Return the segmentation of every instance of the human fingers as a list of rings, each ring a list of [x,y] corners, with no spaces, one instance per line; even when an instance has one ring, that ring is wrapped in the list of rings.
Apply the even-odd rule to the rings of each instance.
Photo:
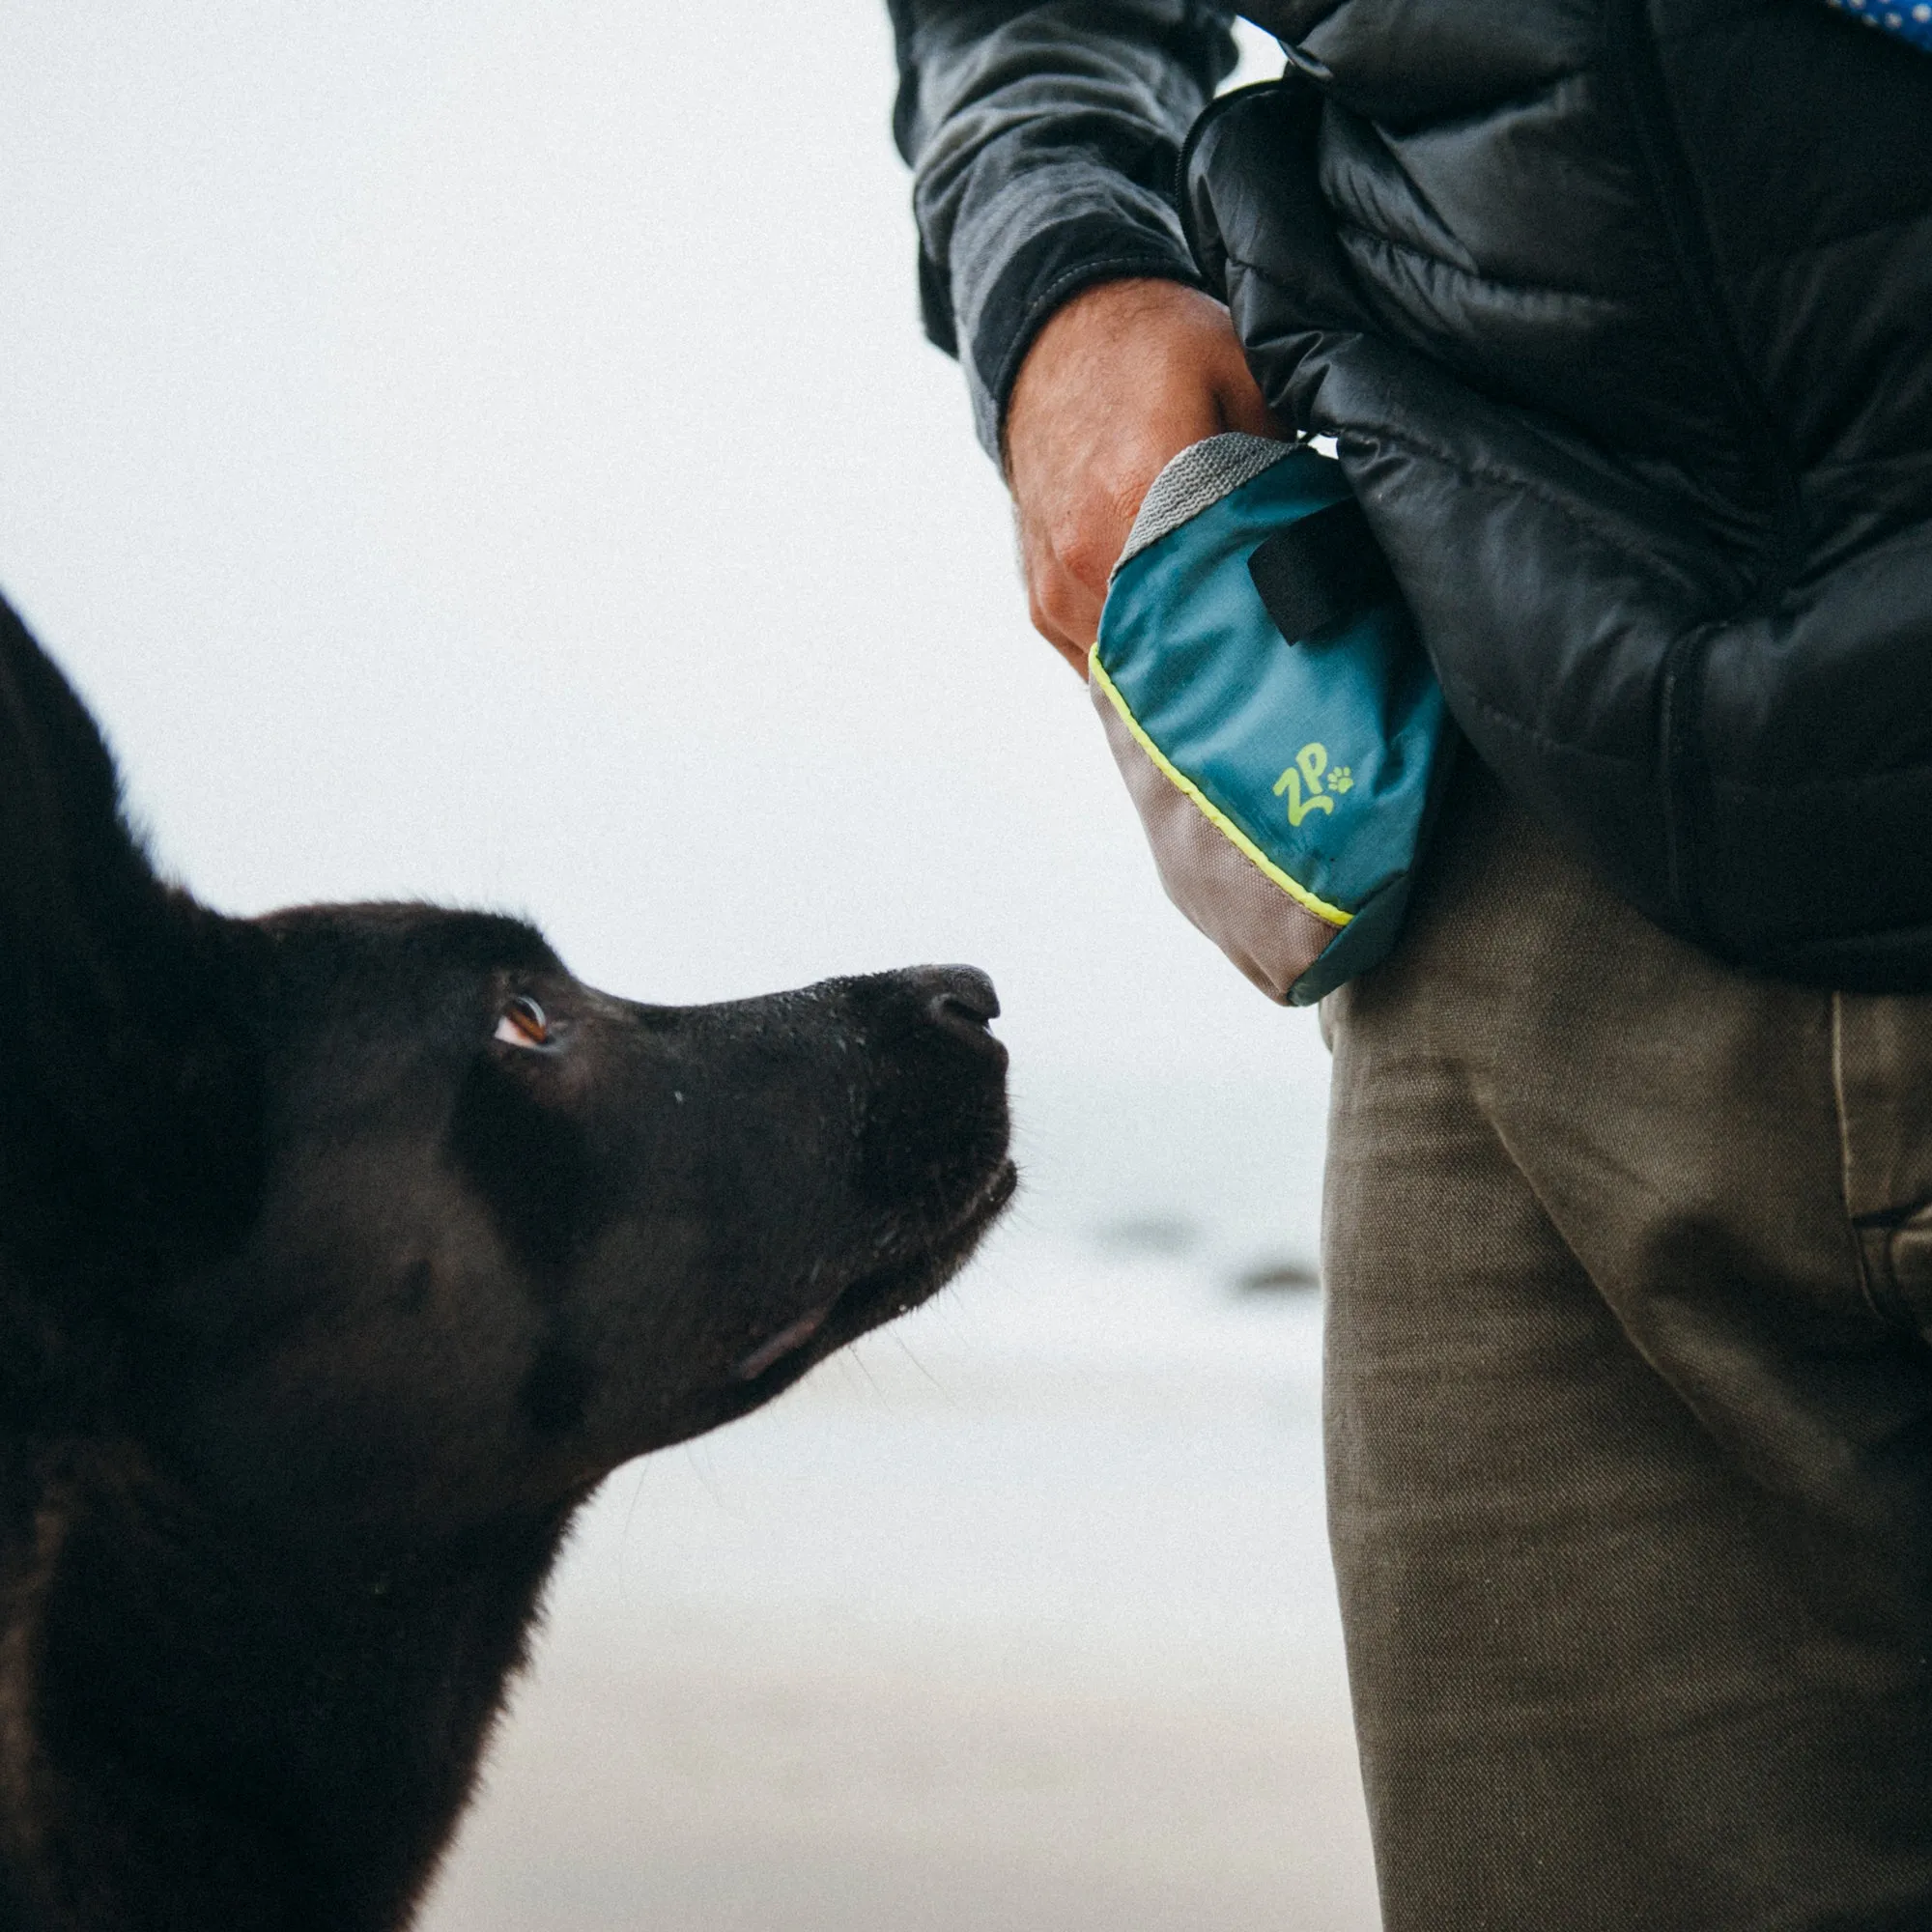
[[[1179,283],[1142,280],[1103,284],[1083,292],[1048,321],[1025,360],[1008,411],[1007,466],[1020,534],[1021,557],[1033,623],[1069,661],[1083,666],[1097,628],[1108,581],[1150,484],[1179,450],[1230,426],[1268,435],[1273,423],[1247,368],[1224,307]]]

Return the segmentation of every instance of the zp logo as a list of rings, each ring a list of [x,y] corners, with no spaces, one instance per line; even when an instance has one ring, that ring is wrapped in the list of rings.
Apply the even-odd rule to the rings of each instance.
[[[1276,797],[1286,796],[1290,824],[1298,827],[1312,811],[1333,812],[1336,804],[1332,794],[1346,794],[1353,784],[1350,766],[1330,766],[1325,747],[1319,742],[1306,745],[1297,753],[1293,763],[1284,770],[1272,788]]]

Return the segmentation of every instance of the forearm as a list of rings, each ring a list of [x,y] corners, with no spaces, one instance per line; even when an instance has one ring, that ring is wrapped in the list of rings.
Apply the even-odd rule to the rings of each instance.
[[[901,88],[895,133],[916,170],[915,206],[921,236],[921,289],[928,334],[965,364],[980,440],[997,455],[1003,413],[1021,360],[1044,320],[1072,295],[1097,281],[1144,275],[1198,283],[1173,207],[1172,181],[1180,140],[1235,57],[1230,8],[1198,0],[891,0],[899,49]]]

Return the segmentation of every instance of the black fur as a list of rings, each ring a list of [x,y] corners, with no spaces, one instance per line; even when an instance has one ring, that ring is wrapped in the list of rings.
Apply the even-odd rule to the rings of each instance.
[[[1002,1051],[986,1031],[991,988],[964,969],[918,969],[710,1009],[639,1007],[583,987],[523,922],[419,906],[322,907],[230,921],[159,882],[121,818],[114,767],[86,710],[4,603],[0,605],[0,1924],[13,1932],[375,1932],[406,1922],[455,1823],[573,1510],[619,1462],[746,1413],[840,1344],[926,1296],[958,1265],[1010,1193]],[[495,1037],[509,1002],[538,1001],[551,1030],[541,1046]]]

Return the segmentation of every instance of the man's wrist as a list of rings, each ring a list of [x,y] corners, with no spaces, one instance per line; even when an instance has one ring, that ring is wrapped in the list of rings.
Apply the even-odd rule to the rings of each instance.
[[[1253,381],[1225,306],[1198,289],[1164,278],[1141,276],[1091,284],[1058,306],[1036,334],[1017,373],[1007,415],[1005,473],[1014,500],[1034,623],[1077,668],[1094,638],[1108,579],[1149,485],[1165,463],[1186,446],[1228,428],[1262,435],[1279,434]]]
[[[1152,251],[1086,258],[1063,269],[1057,279],[1041,284],[1031,296],[1031,306],[1020,314],[998,352],[1002,357],[988,385],[998,424],[997,458],[1005,474],[1008,465],[1008,431],[1013,395],[1027,359],[1042,331],[1066,308],[1097,286],[1129,283],[1169,284],[1203,292],[1206,286],[1190,262]],[[980,369],[995,368],[982,361]],[[980,341],[988,340],[983,329]]]
[[[997,459],[1003,447],[1006,420],[1017,376],[1040,330],[1067,303],[1097,283],[1155,278],[1198,289],[1205,285],[1194,264],[1177,240],[1123,220],[1115,213],[1087,214],[1052,224],[1018,245],[973,314],[971,339],[961,346],[974,375],[980,440]]]

